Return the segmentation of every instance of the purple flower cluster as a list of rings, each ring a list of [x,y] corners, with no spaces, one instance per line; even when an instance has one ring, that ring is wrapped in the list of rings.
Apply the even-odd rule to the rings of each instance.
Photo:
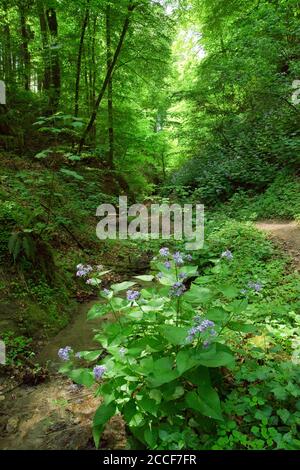
[[[64,361],[68,361],[70,358],[70,354],[74,352],[70,346],[66,346],[65,348],[60,348],[58,352],[58,355],[60,359]]]
[[[234,257],[233,256],[232,252],[231,251],[227,249],[227,250],[222,253],[221,258],[225,258],[230,261],[232,261]]]
[[[159,254],[163,257],[168,257],[169,255],[169,249],[165,247],[164,247],[159,250]]]
[[[94,367],[93,371],[95,379],[97,380],[101,379],[105,372],[106,372],[107,368],[105,366],[101,365],[98,365]]]
[[[206,332],[208,329],[211,336],[215,336],[216,332],[213,328],[216,324],[212,321],[205,319],[195,326],[191,328],[188,332],[187,340],[188,342],[192,342],[195,338],[196,335],[199,334]]]
[[[254,290],[255,292],[259,292],[263,289],[263,285],[259,282],[249,282],[248,285],[249,288]]]
[[[184,255],[182,253],[178,252],[176,252],[173,256],[173,258],[175,262],[176,266],[179,266],[184,264]]]
[[[170,292],[170,296],[173,297],[180,297],[186,290],[186,288],[182,282],[178,281],[171,287]]]
[[[84,277],[88,275],[93,270],[92,266],[88,265],[79,264],[78,266],[77,264],[77,271],[76,276],[79,277]]]
[[[140,296],[140,292],[138,291],[128,290],[127,293],[127,300],[132,301],[138,300],[138,299]]]

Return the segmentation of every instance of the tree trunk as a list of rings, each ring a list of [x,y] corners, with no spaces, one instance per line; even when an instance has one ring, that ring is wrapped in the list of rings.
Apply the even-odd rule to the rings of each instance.
[[[21,35],[22,39],[21,46],[23,66],[23,73],[24,87],[26,91],[30,90],[30,71],[31,59],[28,46],[30,38],[30,32],[29,27],[26,22],[26,13],[24,5],[21,3],[19,6],[20,17]]]
[[[75,95],[75,101],[74,114],[77,118],[78,115],[79,109],[79,94],[80,82],[81,68],[82,58],[84,39],[89,17],[89,0],[87,0],[87,5],[82,24],[80,40],[78,54],[77,63],[76,74]]]
[[[111,74],[108,83],[107,110],[108,112],[108,138],[109,142],[108,159],[109,166],[113,169],[114,163],[114,136],[113,113],[113,79]],[[107,56],[107,71],[109,70],[113,59],[112,53],[111,42],[111,7],[108,3],[106,13],[106,34]]]
[[[39,18],[43,53],[42,51],[44,66],[44,70],[42,82],[44,90],[49,91],[51,86],[51,60],[49,52],[48,32],[46,15],[45,12],[43,1],[38,2],[38,12]]]
[[[131,15],[136,5],[135,6],[131,0],[128,6],[128,11],[124,22],[123,27],[116,50],[115,51],[110,67],[108,69],[100,91],[97,99],[89,122],[87,126],[84,131],[80,141],[78,149],[79,153],[81,152],[87,136],[91,130],[95,121],[97,114],[98,109],[101,103],[108,85],[110,79],[119,56],[130,24]]]
[[[61,73],[60,68],[59,53],[57,48],[58,44],[58,26],[56,12],[53,8],[48,8],[46,14],[47,22],[51,39],[51,45],[50,43],[51,53],[50,52],[51,60],[51,84],[49,106],[53,114],[56,112],[59,104],[61,87]]]

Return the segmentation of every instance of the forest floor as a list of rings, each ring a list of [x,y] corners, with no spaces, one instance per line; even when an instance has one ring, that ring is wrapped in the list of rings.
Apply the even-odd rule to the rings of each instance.
[[[0,448],[8,450],[13,449],[26,449],[30,450],[45,449],[94,449],[91,433],[91,421],[95,411],[100,403],[99,398],[95,398],[93,389],[88,390],[80,386],[50,370],[50,376],[48,380],[35,386],[17,385],[12,376],[11,382],[0,385],[0,401],[3,406],[0,416]],[[86,314],[90,307],[91,303],[85,303],[72,323],[65,328],[44,347],[38,358],[43,363],[47,359],[54,361],[58,348],[62,345],[69,344],[80,349],[90,348],[95,324],[86,322]],[[256,223],[257,228],[267,232],[274,241],[279,243],[292,258],[296,269],[300,269],[300,226],[293,222],[279,222],[268,220]],[[101,447],[108,449],[121,449],[126,447],[126,433],[122,417],[115,416],[109,423],[101,442]]]

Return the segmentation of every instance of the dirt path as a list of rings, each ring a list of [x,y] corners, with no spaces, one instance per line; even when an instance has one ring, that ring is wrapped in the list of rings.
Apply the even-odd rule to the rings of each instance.
[[[267,220],[269,221],[261,221],[256,223],[257,228],[266,232],[275,240],[278,240],[280,243],[293,259],[293,263],[296,269],[300,271],[300,225],[293,221],[286,221],[279,222],[273,221]]]

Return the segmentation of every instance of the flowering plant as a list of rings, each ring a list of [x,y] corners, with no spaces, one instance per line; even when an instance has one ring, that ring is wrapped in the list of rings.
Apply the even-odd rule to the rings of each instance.
[[[93,361],[92,367],[76,368],[74,355],[70,357],[70,349],[60,351],[60,357],[66,362],[60,371],[68,374],[75,382],[88,386],[98,383],[97,394],[104,399],[94,415],[93,430],[94,440],[98,447],[104,427],[111,417],[118,413],[122,415],[133,439],[139,441],[139,445],[153,449],[199,448],[202,433],[215,423],[223,420],[220,401],[215,382],[216,373],[222,366],[230,367],[234,362],[233,353],[226,344],[225,329],[247,331],[247,326],[232,321],[233,316],[242,312],[247,306],[246,299],[231,299],[227,305],[222,305],[214,292],[204,286],[190,255],[177,252],[173,254],[166,248],[162,248],[152,264],[153,275],[136,276],[133,280],[116,284],[100,292],[103,302],[92,307],[88,314],[89,319],[100,318],[108,314],[113,314],[115,321],[102,323],[95,339],[101,346],[101,350],[80,353],[80,360]],[[98,359],[104,349],[105,353],[100,365]]]

